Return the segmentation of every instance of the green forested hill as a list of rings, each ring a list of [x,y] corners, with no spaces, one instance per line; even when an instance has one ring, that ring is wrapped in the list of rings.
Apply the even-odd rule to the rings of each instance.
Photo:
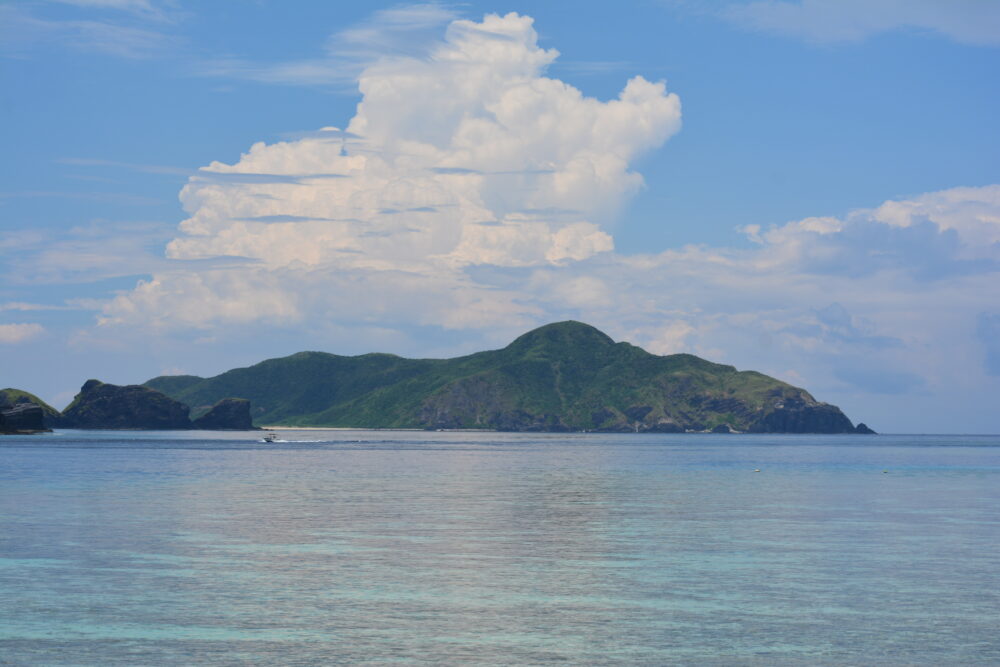
[[[36,396],[26,391],[12,388],[0,389],[0,409],[6,408],[22,402],[29,402],[40,406],[47,418],[58,418],[59,412]]]
[[[617,343],[590,325],[570,321],[548,325],[522,335],[505,348],[452,359],[408,359],[383,353],[348,357],[319,352],[303,352],[203,379],[192,376],[163,376],[144,384],[190,406],[194,417],[224,397],[250,399],[256,425],[321,426],[381,428],[483,428],[509,430],[684,431],[727,427],[741,431],[842,433],[855,429],[837,407],[815,401],[806,391],[761,374],[712,363],[688,354],[656,356],[628,343]]]

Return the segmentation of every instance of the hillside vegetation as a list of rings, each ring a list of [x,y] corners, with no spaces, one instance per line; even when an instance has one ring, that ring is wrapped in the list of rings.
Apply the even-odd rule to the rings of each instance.
[[[195,417],[223,398],[236,397],[250,400],[256,425],[312,426],[376,428],[465,428],[556,431],[568,430],[673,432],[712,429],[742,431],[848,433],[855,429],[837,407],[817,402],[808,392],[762,374],[710,362],[686,353],[659,357],[627,343],[618,343],[589,325],[571,321],[547,325],[524,334],[504,348],[451,359],[408,359],[385,353],[349,357],[319,352],[304,352],[223,373],[215,377],[162,376],[144,383],[191,407]]]

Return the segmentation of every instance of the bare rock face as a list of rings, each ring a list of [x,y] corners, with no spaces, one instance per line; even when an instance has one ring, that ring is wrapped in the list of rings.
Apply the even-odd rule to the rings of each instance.
[[[59,412],[34,395],[22,390],[11,388],[0,389],[0,433],[33,433],[50,431],[52,427],[56,426],[60,417]],[[42,411],[40,418],[38,412],[35,408]]]
[[[0,433],[34,433],[48,431],[44,423],[44,412],[40,405],[28,402],[22,402],[0,409]]]
[[[516,430],[523,422],[531,422],[526,413],[517,415],[508,397],[512,383],[501,382],[496,378],[473,377],[459,380],[425,401],[420,414],[421,420],[430,428],[456,428],[472,426],[476,428],[497,428],[501,430]]]
[[[770,410],[765,412],[750,425],[749,431],[760,433],[812,433],[837,434],[856,433],[855,427],[839,408],[829,404],[806,400],[800,397],[790,398],[786,397],[775,404]]]
[[[237,398],[227,398],[219,401],[206,413],[192,422],[193,428],[208,430],[250,430],[254,429],[251,416],[249,400]]]
[[[142,429],[157,430],[190,429],[191,423],[188,417],[189,407],[178,402],[155,390],[136,385],[120,386],[103,383],[93,379],[87,381],[72,402],[63,413],[60,425],[67,428],[92,429]]]

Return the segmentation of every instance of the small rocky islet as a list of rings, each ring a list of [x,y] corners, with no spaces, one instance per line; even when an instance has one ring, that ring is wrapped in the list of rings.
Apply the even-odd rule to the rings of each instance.
[[[55,425],[63,428],[94,429],[177,430],[187,429],[238,430],[253,429],[249,400],[226,397],[210,407],[197,419],[190,419],[191,407],[160,392],[141,385],[118,386],[91,379],[86,382],[72,402],[62,413]]]
[[[45,432],[58,428],[116,430],[181,430],[193,429],[216,430],[251,430],[255,428],[252,423],[249,400],[233,398],[221,400],[196,419],[189,419],[189,407],[157,391],[138,385],[117,386],[92,379],[85,383],[70,405],[61,413],[37,398],[23,391],[9,388],[0,391],[0,434],[25,434]]]
[[[0,389],[0,434],[32,433],[49,431],[54,419],[58,418],[59,412],[31,393],[22,390],[11,388]]]
[[[28,432],[54,428],[109,429],[252,429],[255,423],[284,426],[439,429],[469,429],[548,432],[587,431],[600,432],[829,433],[875,433],[864,424],[854,425],[838,407],[815,400],[807,391],[754,371],[741,371],[687,354],[659,356],[627,343],[618,343],[590,325],[571,321],[547,325],[524,334],[504,348],[451,359],[411,359],[379,353],[348,357],[319,352],[303,352],[205,378],[194,376],[160,376],[140,385],[117,386],[90,379],[62,414],[28,393],[10,389],[0,391],[0,432]]]

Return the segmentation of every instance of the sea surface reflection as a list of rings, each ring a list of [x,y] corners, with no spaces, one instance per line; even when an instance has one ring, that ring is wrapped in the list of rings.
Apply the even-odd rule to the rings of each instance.
[[[328,664],[333,663],[568,664],[1000,664],[1000,438],[984,436],[801,436],[528,434],[341,431],[282,431],[278,444],[260,443],[260,433],[66,432],[0,441],[0,664]]]

